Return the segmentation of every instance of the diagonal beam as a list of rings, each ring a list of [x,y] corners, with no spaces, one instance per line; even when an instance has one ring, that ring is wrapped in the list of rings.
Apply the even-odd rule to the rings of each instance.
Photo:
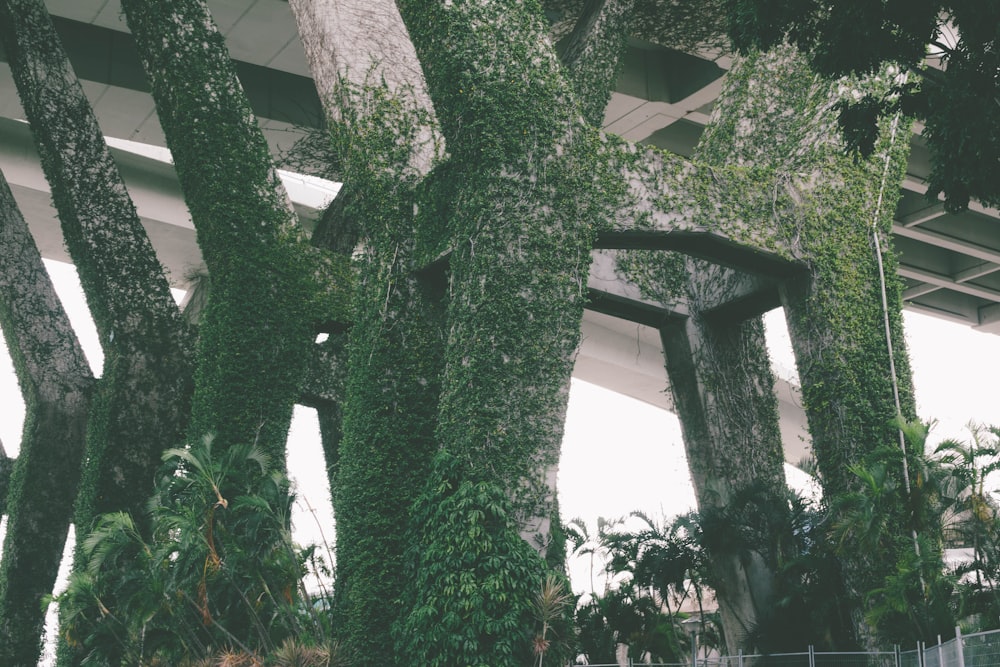
[[[634,0],[587,0],[572,32],[561,50],[561,59],[568,69],[567,76],[573,85],[583,117],[592,125],[599,126],[603,118],[617,77],[622,68],[622,55],[625,51],[627,32],[626,28],[632,12]]]
[[[0,444],[0,513],[9,513],[0,566],[0,664],[35,664],[39,659],[40,636],[44,623],[43,598],[52,591],[69,527],[83,457],[88,415],[92,401],[94,380],[78,340],[45,269],[40,254],[4,176],[0,172],[0,326],[11,353],[27,410],[18,460],[9,460]]]
[[[919,226],[937,219],[947,214],[942,203],[937,203],[896,219],[897,223],[907,228]]]

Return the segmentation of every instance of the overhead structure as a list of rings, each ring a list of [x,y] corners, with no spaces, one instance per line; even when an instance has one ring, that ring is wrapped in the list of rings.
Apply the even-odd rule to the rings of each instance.
[[[182,289],[201,263],[194,230],[170,164],[152,100],[117,0],[47,0],[47,5],[119,163],[146,229],[174,285]],[[893,227],[895,246],[900,255],[899,272],[905,282],[905,307],[1000,334],[1000,212],[975,205],[961,214],[947,214],[941,204],[925,200],[928,154],[919,134],[914,134],[901,198]],[[287,150],[308,130],[320,126],[322,112],[288,4],[280,0],[217,0],[208,2],[239,68],[239,74],[273,150]],[[687,157],[701,135],[730,64],[728,57],[715,54],[692,55],[633,40],[625,59],[625,67],[605,114],[604,129],[627,140],[658,146]],[[657,326],[676,314],[644,301],[634,289],[607,278],[611,274],[599,256],[590,279],[595,308],[585,316],[582,344],[575,376],[663,408],[671,408]],[[0,165],[45,257],[67,261],[47,184],[39,166],[3,53],[0,51]],[[283,175],[302,223],[310,226],[337,191],[330,183],[289,173]],[[803,455],[804,420],[792,387],[782,382],[778,388],[787,459],[796,463]]]

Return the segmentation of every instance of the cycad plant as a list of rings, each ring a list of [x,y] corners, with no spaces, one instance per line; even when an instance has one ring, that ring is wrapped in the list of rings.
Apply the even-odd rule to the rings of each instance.
[[[168,451],[149,509],[153,536],[146,542],[129,516],[121,514],[104,515],[81,546],[87,558],[87,570],[74,576],[60,600],[67,639],[83,646],[94,664],[180,664],[202,657],[229,655],[228,661],[278,654],[284,640],[294,636],[307,643],[319,643],[330,634],[322,616],[314,610],[300,584],[306,553],[293,545],[289,531],[290,494],[287,480],[255,446],[236,446],[216,453],[209,437],[196,445]]]

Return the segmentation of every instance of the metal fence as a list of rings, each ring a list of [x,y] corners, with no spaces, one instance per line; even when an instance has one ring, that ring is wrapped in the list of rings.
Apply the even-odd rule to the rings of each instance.
[[[811,647],[807,652],[769,655],[746,655],[699,658],[696,667],[996,667],[1000,666],[1000,630],[964,635],[956,628],[956,637],[944,642],[940,640],[930,646],[923,642],[912,649],[904,650],[898,647],[888,652],[828,653],[814,651]],[[629,661],[629,667],[691,667],[690,661],[678,663],[645,663]],[[615,663],[603,665],[590,665],[590,667],[620,667]]]
[[[901,652],[900,667],[997,667],[1000,663],[1000,630],[964,635],[956,628],[956,637],[944,642],[939,641],[933,646],[922,644],[912,650]]]

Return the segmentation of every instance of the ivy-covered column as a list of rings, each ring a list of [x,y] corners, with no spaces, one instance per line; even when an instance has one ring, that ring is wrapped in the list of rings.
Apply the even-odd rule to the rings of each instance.
[[[87,419],[95,382],[79,344],[43,264],[42,259],[5,179],[0,173],[0,324],[14,363],[26,409],[19,454],[14,463],[9,485],[0,487],[9,515],[0,563],[0,665],[36,665],[40,656],[44,624],[43,598],[52,592],[70,523],[83,456]]]
[[[224,43],[204,0],[124,1],[122,5],[153,92],[157,109],[212,282],[211,294],[199,326],[198,358],[190,430],[192,439],[212,434],[220,447],[236,443],[254,443],[281,462],[292,410],[314,340],[317,321],[347,320],[347,265],[310,247],[296,219]]]
[[[684,324],[662,331],[670,385],[681,421],[689,466],[700,512],[706,517],[706,538],[710,559],[710,577],[718,598],[728,652],[775,649],[774,638],[765,636],[776,612],[773,598],[780,546],[792,536],[773,533],[788,527],[775,513],[787,506],[784,461],[773,375],[760,316],[745,317],[716,307],[733,298],[747,277],[729,268],[689,257],[685,262],[688,275],[685,300],[692,315]],[[736,83],[748,78],[767,76],[768,68],[799,68],[795,62],[776,58],[734,67],[718,99],[716,111],[692,159],[711,168],[757,165],[782,172],[789,167],[788,161],[772,161],[766,150],[794,155],[801,134],[784,130],[772,135],[773,125],[765,121],[769,115],[791,119],[790,124],[805,123],[805,97],[790,102],[789,95],[802,95],[811,88],[808,76],[798,80],[796,91],[744,98],[745,89]],[[740,217],[766,225],[766,218],[746,200]],[[720,138],[737,126],[743,127],[741,140],[731,141]],[[749,544],[733,538],[742,533]]]
[[[75,264],[105,353],[104,369],[89,426],[86,460],[75,522],[85,534],[97,512],[129,510],[141,521],[161,452],[182,439],[189,407],[191,368],[189,357],[190,337],[172,297],[163,270],[141,224],[89,104],[65,54],[41,0],[4,0],[0,5],[0,34],[61,222],[68,250]]]
[[[700,512],[706,519],[704,528],[709,557],[710,584],[716,592],[728,653],[757,650],[754,634],[761,629],[764,616],[772,610],[777,546],[784,536],[769,534],[778,521],[768,521],[767,512],[785,503],[784,457],[778,423],[777,400],[760,317],[734,321],[706,314],[706,292],[716,296],[726,293],[728,271],[700,262],[690,262],[689,319],[661,330],[670,387],[682,428],[687,458]],[[744,544],[735,536],[746,535],[750,541]]]
[[[618,75],[623,65],[622,58],[629,34],[629,22],[636,0],[592,0],[584,4],[571,32],[560,45],[561,59],[567,69],[568,78],[574,89],[584,119],[595,127],[600,127]]]
[[[435,188],[427,179],[442,144],[419,64],[396,6],[391,0],[315,0],[291,2],[328,122],[333,152],[342,172],[346,195],[338,221],[359,230],[360,251],[356,253],[357,278],[354,319],[349,335],[349,364],[337,474],[332,486],[337,523],[337,577],[335,613],[339,635],[361,664],[401,664],[385,650],[404,608],[402,601],[410,581],[404,566],[412,503],[425,482],[433,451],[444,339],[444,295],[433,280],[418,276],[418,245],[441,247],[441,238],[423,230],[425,220],[436,222],[438,212],[426,201],[434,196],[417,191]]]
[[[0,34],[62,226],[68,250],[76,266],[105,354],[104,368],[88,421],[87,448],[74,519],[81,535],[86,535],[96,514],[116,510],[130,511],[141,521],[161,451],[180,442],[188,414],[191,381],[190,338],[181,320],[161,267],[143,229],[88,102],[57,37],[45,6],[40,0],[6,0],[0,4]],[[43,526],[55,535],[64,534],[65,528],[54,522]]]
[[[424,69],[453,164],[456,187],[450,203],[449,234],[451,241],[447,345],[437,432],[441,451],[416,509],[412,609],[402,631],[406,659],[420,664],[521,665],[530,660],[531,601],[540,585],[554,508],[554,479],[573,357],[578,342],[592,239],[588,216],[581,214],[592,194],[583,175],[580,115],[549,40],[539,6],[530,2],[406,2],[398,3]]]
[[[725,121],[712,124],[698,151],[747,165],[768,163],[811,179],[813,187],[797,206],[795,230],[808,272],[783,282],[782,295],[798,369],[813,447],[827,501],[859,487],[859,481],[849,469],[876,448],[898,444],[898,435],[890,422],[897,416],[885,323],[888,316],[902,416],[909,419],[915,415],[911,376],[902,333],[900,285],[888,237],[908,149],[905,121],[886,128],[872,158],[863,161],[845,153],[836,119],[835,101],[857,89],[885,86],[877,78],[864,82],[844,81],[834,85],[819,80],[788,48],[749,57],[732,70],[716,112]],[[858,606],[861,602],[860,591],[871,590],[896,560],[894,554],[858,553],[842,559]],[[889,314],[883,312],[883,296],[873,238],[880,234]],[[901,535],[907,534],[902,525],[893,528]],[[855,607],[855,621],[863,629],[858,611]]]

